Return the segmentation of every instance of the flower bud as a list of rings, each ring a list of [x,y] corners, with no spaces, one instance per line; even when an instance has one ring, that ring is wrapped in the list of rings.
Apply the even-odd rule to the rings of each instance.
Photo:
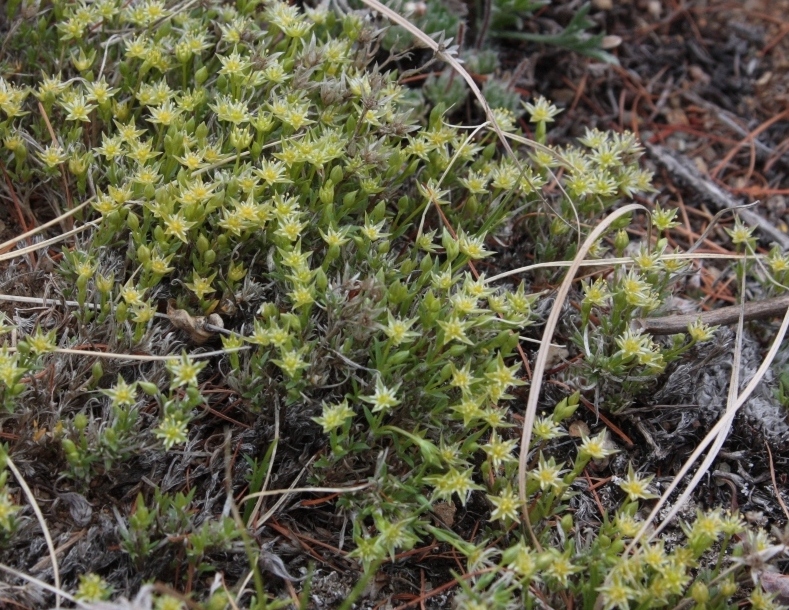
[[[709,599],[709,589],[702,581],[698,581],[691,587],[690,594],[694,601],[699,604],[705,604]]]
[[[126,223],[130,230],[134,232],[138,231],[139,227],[139,217],[134,213],[130,211],[127,216]]]
[[[334,181],[330,178],[319,188],[319,198],[321,202],[325,205],[331,204],[334,200]]]
[[[194,79],[197,86],[202,85],[207,79],[209,75],[207,68],[204,66],[195,72]]]
[[[446,253],[447,261],[451,262],[459,255],[459,245],[456,239],[453,238],[446,228],[444,228],[442,234],[442,245],[444,248]]]
[[[210,248],[210,244],[208,240],[205,235],[201,233],[196,241],[196,247],[198,251],[201,255],[205,254],[208,250]]]
[[[394,305],[398,305],[407,299],[409,295],[408,289],[398,280],[391,284],[387,293],[389,302]]]
[[[151,396],[156,396],[159,392],[158,387],[154,383],[146,381],[138,381],[137,384],[143,391],[146,395]]]
[[[617,233],[614,239],[614,245],[615,251],[618,256],[622,255],[630,242],[629,236],[626,230],[620,229]]]
[[[149,248],[146,245],[142,244],[137,248],[137,258],[140,263],[144,264],[150,261],[151,253]]]
[[[85,414],[80,412],[74,418],[74,423],[75,429],[81,432],[88,426],[88,419]]]

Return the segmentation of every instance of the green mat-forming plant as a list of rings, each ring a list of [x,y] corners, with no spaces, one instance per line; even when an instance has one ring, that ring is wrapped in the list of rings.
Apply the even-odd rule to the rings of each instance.
[[[40,256],[57,263],[48,280],[59,314],[36,318],[22,311],[4,322],[0,372],[4,430],[14,429],[14,461],[45,455],[49,472],[63,472],[57,484],[79,492],[117,521],[116,558],[63,573],[64,588],[87,602],[132,595],[143,581],[167,581],[172,587],[140,590],[160,608],[197,607],[280,607],[291,603],[261,574],[257,536],[266,524],[257,493],[233,500],[247,481],[251,492],[265,492],[280,440],[306,433],[320,439],[307,465],[305,484],[337,490],[336,514],[348,524],[346,545],[359,570],[343,607],[350,607],[384,563],[431,539],[453,548],[461,559],[457,603],[464,608],[559,607],[734,607],[735,571],[774,547],[761,532],[742,544],[740,518],[713,509],[688,524],[683,545],[654,541],[628,553],[624,548],[640,527],[642,503],[651,500],[651,477],[631,470],[619,482],[618,507],[581,522],[573,517],[583,469],[615,452],[604,432],[569,444],[564,426],[580,402],[574,388],[556,405],[547,404],[534,425],[525,521],[517,487],[517,399],[523,386],[518,333],[540,319],[527,286],[485,280],[496,244],[488,238],[517,211],[527,211],[538,262],[571,258],[586,227],[623,198],[650,189],[650,175],[637,164],[642,150],[633,136],[589,132],[578,147],[547,148],[545,131],[559,109],[540,98],[524,106],[536,132],[535,146],[523,145],[512,107],[493,109],[499,127],[512,136],[515,155],[504,154],[496,132],[448,125],[438,104],[422,122],[397,74],[376,63],[382,26],[369,13],[289,6],[283,2],[56,1],[40,7],[10,2],[0,84],[0,134],[7,197],[42,212],[63,212],[61,254],[41,248]],[[629,320],[659,308],[680,268],[662,242],[642,250],[627,268],[585,284],[576,341],[587,357],[582,373],[625,401],[711,330],[699,325],[667,345],[630,330]],[[37,531],[0,459],[0,559],[8,565]],[[435,506],[473,503],[482,521],[473,535],[436,516]],[[247,561],[255,592],[236,582],[209,587],[202,576],[228,571],[227,553]],[[278,438],[262,444],[233,442],[256,421],[276,422]],[[237,396],[244,425],[213,408],[216,391]],[[111,506],[102,487],[132,477],[135,494]],[[183,485],[160,490],[162,473],[181,470]],[[193,466],[213,474],[212,483],[187,481]],[[671,213],[658,210],[653,221],[659,232],[671,227]],[[628,243],[618,224],[612,235],[620,256]],[[10,271],[18,274],[35,263],[16,255]],[[152,482],[138,464],[164,464]],[[211,494],[226,494],[225,510],[208,502]]]

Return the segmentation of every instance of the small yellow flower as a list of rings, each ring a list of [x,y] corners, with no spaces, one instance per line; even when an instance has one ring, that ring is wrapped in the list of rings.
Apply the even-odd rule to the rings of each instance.
[[[542,440],[550,440],[566,435],[565,430],[550,417],[536,417],[532,430],[535,438]]]
[[[523,103],[524,107],[530,116],[530,122],[535,123],[543,122],[544,123],[553,122],[556,115],[557,115],[562,111],[553,105],[545,98],[541,96],[532,103]]]
[[[166,226],[165,233],[173,236],[185,243],[188,243],[187,232],[197,223],[192,221],[187,221],[180,212],[175,214],[171,214],[164,218],[165,226]]]
[[[502,464],[515,461],[512,453],[517,443],[515,439],[506,441],[501,439],[495,429],[491,434],[489,442],[481,447],[486,454],[494,469],[498,469]]]
[[[619,483],[619,487],[627,494],[630,501],[635,501],[639,499],[650,499],[658,497],[648,491],[649,484],[655,476],[653,475],[640,479],[633,469],[632,464],[629,465],[627,478]]]
[[[632,588],[626,585],[617,578],[611,578],[605,585],[597,589],[602,594],[604,602],[603,610],[612,610],[616,609],[623,610],[628,610],[630,607],[630,601],[637,599],[637,592]]]
[[[62,163],[68,159],[68,154],[58,145],[49,145],[40,152],[38,156],[47,167],[53,168]]]
[[[705,342],[713,338],[715,331],[720,327],[716,326],[710,326],[703,323],[699,318],[688,325],[688,332],[692,340],[696,342]]]
[[[608,289],[608,285],[601,277],[592,282],[588,282],[583,285],[584,296],[584,301],[589,303],[594,306],[601,307],[606,305],[611,295]]]
[[[222,67],[218,73],[232,77],[243,76],[247,70],[251,67],[251,62],[247,59],[242,57],[235,49],[228,57],[219,56]]]
[[[215,292],[215,289],[210,286],[217,274],[215,273],[205,278],[199,276],[196,271],[193,271],[192,276],[192,282],[184,284],[202,301],[206,295]]]
[[[383,328],[383,332],[389,337],[393,345],[397,346],[405,342],[409,342],[419,337],[420,333],[410,330],[411,326],[416,322],[418,318],[402,320],[394,317],[390,312],[388,312],[388,324]]]
[[[452,407],[452,410],[459,414],[463,419],[464,425],[467,426],[472,422],[478,419],[481,419],[484,414],[484,412],[480,405],[481,399],[473,396],[464,396],[460,404]]]
[[[541,490],[545,490],[549,488],[558,488],[563,485],[561,469],[557,466],[554,458],[552,457],[547,461],[540,451],[538,467],[529,472],[529,477],[535,480],[539,485]]]
[[[391,234],[381,231],[385,222],[384,220],[378,223],[372,223],[369,218],[365,215],[365,223],[360,232],[371,241],[376,241],[387,237]]]
[[[103,76],[100,79],[91,83],[86,83],[85,87],[88,93],[87,98],[90,101],[94,101],[100,105],[104,105],[118,92],[117,88],[110,87]]]
[[[112,593],[112,587],[105,582],[99,575],[91,573],[85,574],[79,576],[79,586],[75,597],[80,600],[88,602],[93,602],[107,600]]]
[[[154,435],[158,438],[162,440],[166,450],[171,449],[174,445],[181,444],[188,440],[188,435],[187,424],[184,420],[176,419],[173,415],[168,415],[161,421],[159,425],[154,431]]]
[[[458,232],[458,237],[457,239],[460,252],[466,255],[472,260],[478,260],[484,258],[493,254],[493,252],[486,250],[484,247],[485,236],[476,237],[466,234],[461,228]]]
[[[347,399],[341,403],[336,405],[328,405],[323,402],[323,411],[321,417],[312,418],[315,422],[322,426],[324,433],[330,433],[344,425],[347,420],[355,415],[355,412],[348,406]]]
[[[4,489],[0,491],[0,529],[8,531],[11,531],[14,525],[13,515],[20,510],[20,507],[16,505],[12,502],[10,494]]]
[[[639,532],[642,526],[642,522],[638,520],[634,517],[620,510],[616,515],[614,524],[616,531],[626,538],[632,538]]]
[[[298,373],[302,369],[308,368],[309,364],[303,360],[300,351],[294,350],[284,350],[281,355],[281,359],[272,361],[290,377],[294,378]]]
[[[664,231],[669,230],[679,225],[679,224],[675,219],[677,213],[677,209],[664,209],[658,204],[656,204],[655,209],[652,214],[652,225],[659,231]]]
[[[293,214],[281,220],[275,233],[286,238],[288,240],[292,242],[298,240],[306,226],[306,223],[300,221],[297,214]]]
[[[620,350],[620,353],[623,359],[627,360],[650,351],[652,348],[652,343],[650,337],[641,334],[641,331],[628,329],[619,337],[615,341]]]
[[[569,577],[573,574],[579,572],[582,568],[571,563],[567,553],[555,556],[545,571],[546,576],[555,580],[564,588],[569,587]]]
[[[506,390],[509,386],[516,385],[525,385],[525,382],[518,378],[516,374],[520,371],[521,365],[517,364],[511,367],[507,367],[500,353],[499,353],[496,360],[495,367],[484,375],[486,378]]]
[[[726,228],[726,231],[729,235],[734,245],[746,245],[754,243],[752,235],[753,228],[743,225],[738,218],[735,222],[735,226],[731,229]]]
[[[372,412],[388,411],[393,407],[399,405],[401,401],[397,398],[396,393],[401,384],[399,383],[391,388],[387,388],[379,377],[376,381],[375,393],[371,396],[363,396],[361,399],[374,405]]]
[[[166,366],[172,376],[171,388],[174,388],[186,385],[196,386],[198,379],[198,375],[207,365],[207,361],[193,361],[184,351],[179,359],[168,360]]]
[[[315,302],[314,287],[313,285],[300,284],[295,286],[294,290],[288,293],[294,308],[300,308],[311,304]],[[310,275],[312,274],[307,270]]]
[[[155,124],[160,124],[164,126],[168,126],[177,121],[181,113],[180,109],[175,108],[172,102],[168,100],[160,106],[150,108],[150,113],[151,115],[148,121]]]
[[[425,477],[424,482],[428,485],[434,487],[433,499],[442,499],[449,500],[453,494],[457,494],[464,506],[469,493],[474,490],[482,489],[482,487],[473,482],[473,469],[459,471],[454,468],[450,468],[448,472],[444,474]]]
[[[453,341],[458,341],[472,346],[473,342],[467,337],[466,333],[469,323],[461,321],[458,317],[453,315],[446,321],[437,320],[437,322],[443,331],[443,337],[442,346]]]
[[[612,447],[610,442],[607,437],[607,432],[605,429],[599,434],[593,438],[582,436],[582,443],[579,452],[582,455],[588,456],[594,459],[602,459],[617,452],[617,450]]]
[[[136,381],[131,384],[127,384],[119,374],[117,382],[110,390],[101,390],[101,393],[107,396],[111,399],[113,405],[120,406],[133,406],[136,402]]]
[[[490,521],[500,520],[506,522],[519,521],[519,511],[521,504],[517,494],[509,486],[502,490],[498,496],[487,495],[488,500],[493,504],[494,508],[491,512]]]

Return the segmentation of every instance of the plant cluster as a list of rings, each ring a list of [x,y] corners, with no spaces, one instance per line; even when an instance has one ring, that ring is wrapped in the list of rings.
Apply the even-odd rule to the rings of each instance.
[[[562,605],[572,599],[606,608],[651,607],[692,602],[700,608],[728,608],[737,589],[727,556],[743,524],[733,515],[702,513],[686,528],[687,546],[670,548],[659,542],[625,549],[640,528],[641,502],[651,500],[650,477],[631,471],[619,482],[621,506],[596,529],[575,522],[572,510],[585,466],[615,452],[604,433],[584,438],[569,458],[564,427],[580,403],[578,392],[547,408],[536,421],[525,506],[518,495],[515,400],[524,384],[517,355],[520,331],[539,320],[528,286],[492,283],[480,271],[495,251],[489,236],[517,211],[531,210],[537,261],[572,258],[583,228],[623,198],[649,190],[651,176],[637,165],[642,150],[633,136],[588,132],[578,147],[548,148],[547,128],[559,109],[543,99],[494,107],[493,115],[516,149],[509,157],[492,130],[470,132],[447,122],[440,102],[424,121],[412,109],[414,95],[378,63],[381,26],[368,13],[294,7],[278,0],[166,4],[160,0],[73,2],[55,1],[43,12],[8,4],[16,32],[8,44],[19,65],[0,76],[0,137],[4,144],[3,165],[14,187],[69,211],[85,200],[91,206],[74,217],[91,232],[61,254],[55,281],[60,295],[77,305],[61,324],[16,316],[17,349],[7,340],[0,354],[4,418],[18,422],[40,418],[45,433],[24,443],[47,443],[68,484],[88,495],[144,454],[194,459],[227,420],[207,421],[214,386],[240,397],[247,421],[268,420],[284,405],[283,433],[306,428],[325,439],[309,469],[310,484],[365,487],[339,496],[335,509],[353,524],[349,533],[361,573],[347,607],[382,566],[430,537],[455,549],[465,560],[459,603],[466,608]],[[263,581],[252,534],[264,526],[253,503],[235,509],[235,474],[246,475],[250,493],[264,489],[274,449],[238,443],[244,457],[225,471],[220,450],[201,451],[229,492],[226,512],[195,521],[196,490],[143,492],[117,512],[120,547],[141,580],[163,576],[146,571],[146,560],[167,554],[171,574],[189,573],[189,600],[206,608],[245,607],[274,608],[289,603]],[[658,309],[680,269],[662,242],[637,251],[629,268],[585,285],[576,342],[587,358],[581,373],[630,397],[712,330],[698,324],[666,346],[628,329],[631,319]],[[114,369],[100,359],[82,367],[70,385],[52,390],[58,413],[44,425],[42,371],[63,374],[63,354],[100,341],[117,353],[163,356],[167,363]],[[206,586],[204,575],[221,570],[217,553],[246,552],[255,593]],[[437,503],[484,506],[486,525],[470,540],[435,514]],[[66,575],[78,597],[95,602],[121,594],[120,583],[92,572]],[[0,462],[0,541],[12,548],[21,513]],[[753,558],[774,548],[763,536],[732,552]],[[534,126],[536,146],[529,146],[515,120],[523,109]],[[672,212],[658,209],[653,221],[659,232],[671,228]],[[622,224],[612,236],[617,255],[630,251]],[[158,608],[182,607],[179,598],[157,593]],[[196,329],[199,320],[203,332],[174,336],[172,326]]]

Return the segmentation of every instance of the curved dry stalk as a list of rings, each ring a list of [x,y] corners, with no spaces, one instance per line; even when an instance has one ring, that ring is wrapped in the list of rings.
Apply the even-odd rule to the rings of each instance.
[[[488,122],[484,122],[474,128],[472,132],[466,138],[462,146],[457,149],[451,158],[447,166],[438,181],[438,186],[440,187],[456,160],[458,159],[463,148],[470,143],[479,132],[488,125]],[[417,240],[421,236],[426,218],[428,212],[433,201],[432,199],[429,199],[422,213],[417,233]]]
[[[51,306],[64,305],[68,307],[85,307],[91,309],[97,309],[99,306],[92,303],[87,303],[81,304],[76,301],[62,301],[57,299],[51,298],[48,299],[39,297],[26,297],[14,295],[0,294],[0,301],[20,303],[43,306]]]
[[[56,608],[60,608],[61,589],[59,569],[54,545],[47,525],[42,512],[32,492],[21,473],[16,466],[10,456],[6,455],[6,463],[14,475],[27,498],[35,514],[44,535],[53,569],[53,577],[56,590],[55,594]]]
[[[483,125],[490,124],[509,155],[516,163],[521,171],[523,171],[506,137],[505,133],[501,128],[483,94],[471,76],[461,63],[432,38],[401,15],[383,4],[377,0],[360,0],[370,8],[380,13],[409,32],[426,47],[432,50],[442,61],[446,63],[465,80],[482,107],[487,120]],[[420,224],[420,235],[424,218]]]
[[[588,236],[577,253],[568,270],[558,290],[554,304],[545,326],[542,337],[542,344],[539,350],[535,361],[531,385],[525,411],[520,447],[518,478],[519,496],[522,505],[523,517],[525,524],[529,522],[526,490],[527,462],[533,424],[536,416],[543,374],[546,366],[550,350],[551,339],[560,316],[562,306],[570,290],[576,274],[589,250],[615,220],[628,213],[638,210],[649,211],[645,207],[639,204],[629,204],[609,214]]]
[[[81,607],[89,610],[92,606],[72,596],[65,591],[57,587],[55,587],[41,580],[4,564],[0,564],[0,569],[14,576],[27,581],[43,589],[51,592],[64,598],[68,601],[76,604]]]
[[[658,260],[710,260],[714,259],[735,260],[761,260],[765,255],[705,253],[674,253],[661,255]],[[485,279],[485,283],[489,283],[515,275],[543,268],[570,267],[574,265],[576,261],[553,261],[529,265],[510,270]],[[605,267],[622,264],[635,264],[633,257],[618,257],[614,258],[584,260],[579,262],[579,267]]]
[[[259,532],[264,523],[275,514],[282,504],[286,501],[288,497],[295,493],[307,493],[311,492],[330,493],[345,493],[361,491],[374,485],[372,482],[352,487],[322,488],[318,487],[308,488],[297,488],[296,485],[305,473],[307,469],[314,459],[313,457],[297,476],[289,488],[285,490],[271,490],[252,494],[242,499],[242,502],[257,495],[263,496],[282,495],[277,501],[258,521],[255,525]]]
[[[492,110],[478,87],[471,76],[458,59],[446,52],[445,48],[400,14],[383,4],[378,0],[360,0],[366,5],[373,10],[377,11],[409,32],[426,47],[432,50],[440,59],[451,67],[465,80],[482,107],[486,117],[510,156],[517,161],[513,151],[503,131],[493,115]]]
[[[556,184],[561,193],[563,194],[572,209],[575,222],[574,227],[543,198],[543,201],[562,223],[575,230],[577,237],[576,246],[580,248],[581,226],[581,221],[576,207],[572,199],[552,169],[548,166],[547,171]],[[505,136],[517,142],[542,151],[548,153],[561,163],[566,168],[572,168],[568,161],[556,150],[529,138],[513,133],[505,133]]]
[[[648,527],[654,520],[659,512],[666,503],[671,493],[678,487],[680,482],[703,452],[723,430],[727,430],[736,414],[758,385],[774,360],[776,355],[789,328],[789,309],[784,317],[775,339],[762,363],[745,388],[737,397],[731,409],[727,409],[724,415],[708,433],[685,463],[656,504],[642,528],[625,551],[630,553],[644,535]],[[654,535],[660,531],[677,513],[698,482],[695,477],[677,501],[672,509]]]

